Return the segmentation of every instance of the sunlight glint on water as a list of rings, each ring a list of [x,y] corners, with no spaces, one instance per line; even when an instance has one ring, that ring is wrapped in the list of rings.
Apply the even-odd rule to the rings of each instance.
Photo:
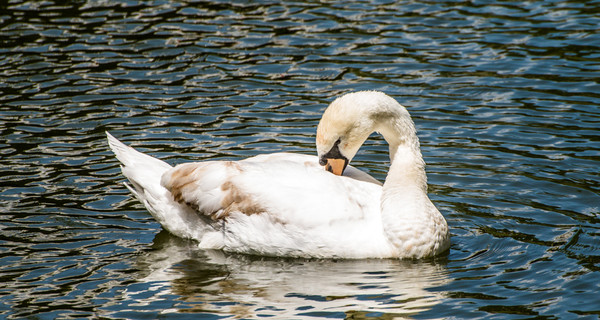
[[[7,318],[142,318],[252,318],[272,316],[279,318],[548,318],[596,317],[600,314],[599,283],[600,161],[599,4],[591,2],[536,1],[532,2],[354,2],[350,4],[307,2],[198,2],[148,1],[94,2],[11,1],[0,5],[0,294],[0,316]],[[311,261],[240,256],[199,250],[194,243],[171,237],[123,187],[118,164],[106,146],[104,130],[141,150],[173,164],[210,159],[237,159],[266,152],[287,151],[314,154],[315,127],[325,106],[340,94],[357,90],[382,90],[406,105],[416,123],[427,168],[430,196],[449,222],[453,236],[449,254],[430,261]],[[389,160],[383,139],[374,134],[352,163],[383,181]]]

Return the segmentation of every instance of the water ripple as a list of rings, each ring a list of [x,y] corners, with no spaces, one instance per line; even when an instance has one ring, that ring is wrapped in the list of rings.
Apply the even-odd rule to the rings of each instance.
[[[7,318],[43,317],[50,318],[95,317],[113,318],[205,316],[213,318],[230,317],[430,318],[521,317],[566,318],[598,315],[598,249],[600,213],[600,148],[599,5],[593,2],[563,1],[520,2],[360,1],[354,3],[190,1],[14,1],[0,4],[0,277],[0,315]],[[173,163],[209,159],[232,159],[281,150],[314,154],[314,130],[324,107],[337,96],[350,90],[383,90],[407,106],[417,125],[428,172],[430,196],[450,223],[454,243],[447,257],[425,262],[363,261],[358,262],[277,260],[232,256],[198,250],[193,244],[169,237],[119,183],[123,179],[103,137],[106,129],[141,150]],[[382,138],[374,135],[353,162],[383,181],[389,160]]]

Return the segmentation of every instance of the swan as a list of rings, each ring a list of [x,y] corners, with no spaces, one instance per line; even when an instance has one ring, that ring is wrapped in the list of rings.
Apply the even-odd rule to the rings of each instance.
[[[392,97],[377,91],[361,91],[346,94],[334,100],[326,109],[317,127],[316,141],[317,156],[288,153],[265,154],[237,161],[213,161],[185,163],[173,167],[160,160],[139,152],[119,141],[107,132],[109,146],[121,163],[121,171],[131,184],[124,184],[144,205],[153,216],[166,230],[179,237],[195,239],[202,248],[257,255],[317,258],[403,258],[415,259],[434,256],[444,252],[450,247],[450,237],[447,222],[428,197],[425,166],[414,124],[407,110]],[[372,132],[379,132],[388,143],[391,162],[387,176],[383,185],[366,173],[348,164]]]

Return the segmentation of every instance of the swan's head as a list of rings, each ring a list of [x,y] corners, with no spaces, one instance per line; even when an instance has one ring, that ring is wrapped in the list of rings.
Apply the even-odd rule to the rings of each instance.
[[[340,176],[348,164],[371,133],[376,130],[378,121],[376,111],[382,100],[391,99],[395,102],[392,98],[380,92],[368,91],[361,91],[347,94],[334,100],[325,111],[318,126],[316,141],[319,163],[324,166],[329,171]]]
[[[390,156],[393,162],[395,151],[400,144],[407,144],[418,152],[419,145],[414,124],[407,110],[393,98],[381,92],[373,91],[362,91],[347,94],[336,99],[328,106],[323,115],[317,129],[316,145],[320,164],[333,174],[341,175],[348,164],[371,133],[376,131],[381,133],[390,146]]]

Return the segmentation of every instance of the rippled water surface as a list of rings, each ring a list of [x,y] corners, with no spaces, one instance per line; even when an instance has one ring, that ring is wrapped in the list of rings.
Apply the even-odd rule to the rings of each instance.
[[[314,2],[37,1],[0,1],[0,317],[5,318],[261,318],[452,318],[561,319],[581,317],[598,318],[600,310],[600,1],[402,1]],[[109,131],[127,143],[172,164],[203,159],[234,159],[279,150],[314,154],[315,127],[326,104],[345,92],[370,89],[385,91],[407,107],[416,122],[427,167],[430,196],[449,222],[453,244],[447,255],[428,261],[365,260],[361,261],[270,259],[199,250],[195,244],[169,235],[124,188],[118,164],[107,147],[103,131]],[[389,160],[383,140],[374,134],[353,163],[383,181]]]

